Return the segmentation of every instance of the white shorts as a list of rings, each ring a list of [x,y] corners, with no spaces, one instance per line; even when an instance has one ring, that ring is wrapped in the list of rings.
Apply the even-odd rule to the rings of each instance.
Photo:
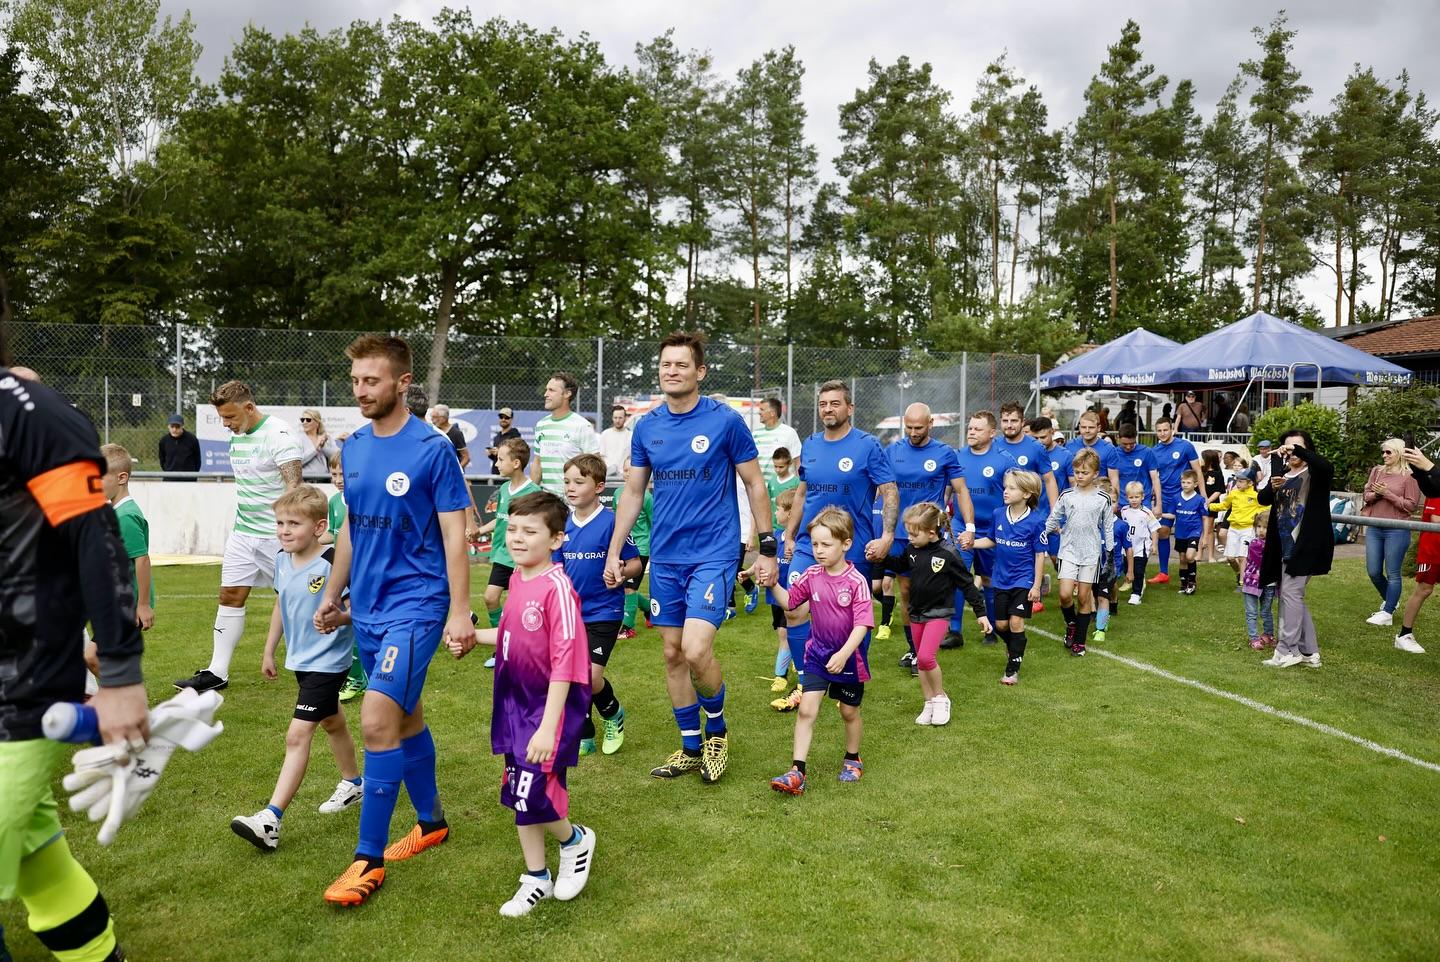
[[[1059,578],[1072,580],[1083,583],[1094,583],[1098,572],[1099,563],[1082,565],[1062,558],[1060,561]]]
[[[272,537],[263,537],[232,531],[227,541],[222,563],[221,578],[221,587],[273,587],[276,556],[281,549],[278,540]]]
[[[1247,557],[1249,543],[1255,536],[1253,527],[1245,528],[1237,528],[1231,527],[1225,543],[1224,558],[1229,559],[1235,558],[1242,559]]]

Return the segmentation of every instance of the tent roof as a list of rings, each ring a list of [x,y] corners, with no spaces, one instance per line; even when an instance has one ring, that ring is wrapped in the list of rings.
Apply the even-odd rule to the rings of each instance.
[[[1126,386],[1132,383],[1123,372],[1152,367],[1182,345],[1142,328],[1138,328],[1105,344],[1071,359],[1040,376],[1039,387],[1044,390],[1066,387]]]

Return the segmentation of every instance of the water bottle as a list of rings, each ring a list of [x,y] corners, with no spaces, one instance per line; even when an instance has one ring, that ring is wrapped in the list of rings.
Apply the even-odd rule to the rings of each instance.
[[[46,737],[52,740],[76,744],[99,744],[101,740],[98,725],[98,715],[95,709],[88,705],[64,702],[57,702],[48,709],[42,718],[42,729]]]

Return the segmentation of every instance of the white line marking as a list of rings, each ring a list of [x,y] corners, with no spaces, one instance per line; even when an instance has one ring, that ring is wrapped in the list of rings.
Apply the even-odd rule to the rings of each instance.
[[[1398,750],[1349,733],[1331,726],[1201,682],[1178,675],[1153,665],[1087,645],[1087,653],[1099,655],[1131,667],[1198,690],[1210,695],[1231,701],[1262,713],[1353,743],[1382,755],[1406,762],[1421,768],[1440,773],[1440,765],[1416,758]],[[1027,624],[1027,631],[1058,641],[1063,640],[1061,636]]]

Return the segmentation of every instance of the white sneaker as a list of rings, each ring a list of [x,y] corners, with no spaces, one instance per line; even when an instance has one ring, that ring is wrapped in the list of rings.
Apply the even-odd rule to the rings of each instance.
[[[947,695],[939,695],[933,701],[931,724],[935,726],[942,726],[949,723],[951,715],[951,702]]]
[[[572,845],[560,847],[560,857],[558,873],[554,886],[553,894],[558,900],[567,901],[577,897],[585,886],[591,869],[596,841],[596,833],[584,826],[576,825],[581,834],[581,840]]]
[[[337,813],[360,802],[363,797],[363,789],[361,785],[342,779],[338,784],[330,797],[318,807],[321,814],[330,814]]]
[[[1282,668],[1289,667],[1300,664],[1306,659],[1297,654],[1284,654],[1276,652],[1272,657],[1261,662],[1262,665],[1273,667]],[[1316,655],[1316,664],[1318,667],[1318,655]]]
[[[251,816],[240,816],[232,819],[231,826],[233,832],[264,852],[274,852],[278,846],[280,827],[279,819],[268,808],[262,810]]]
[[[1128,600],[1128,605],[1139,606],[1142,604],[1141,596],[1136,594],[1131,594]]]
[[[1319,651],[1310,655],[1302,655],[1298,656],[1301,663],[1307,666],[1316,668],[1321,667],[1321,661]]]
[[[1393,617],[1391,613],[1381,610],[1376,612],[1366,619],[1366,623],[1375,626],[1389,626],[1393,625]]]
[[[1400,650],[1405,651],[1410,653],[1421,654],[1425,653],[1425,649],[1420,646],[1413,633],[1400,634],[1395,638],[1394,647]]]
[[[934,710],[934,699],[927,699],[924,704],[922,711],[915,719],[915,724],[923,726],[928,726],[933,724]]]
[[[483,667],[489,669],[495,669],[496,659],[493,655],[485,660]]]
[[[515,918],[527,915],[538,902],[551,896],[554,891],[554,881],[547,879],[540,879],[524,873],[520,878],[516,893],[500,907],[499,914],[505,917]]]

